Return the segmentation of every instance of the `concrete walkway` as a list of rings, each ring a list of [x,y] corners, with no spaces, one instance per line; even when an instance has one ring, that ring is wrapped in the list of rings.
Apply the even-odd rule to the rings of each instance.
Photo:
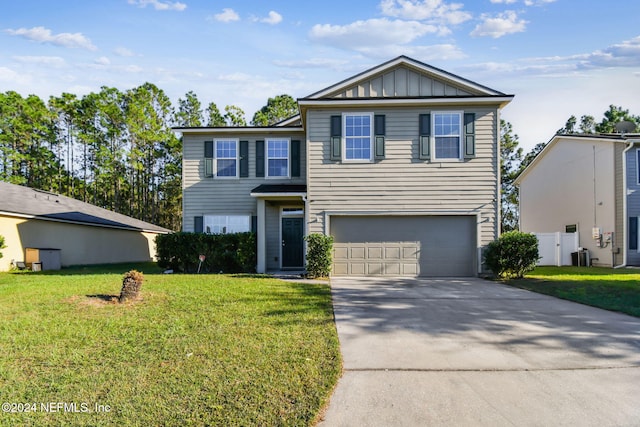
[[[640,426],[640,319],[585,306],[478,279],[403,279],[335,278],[331,280],[336,320],[345,370],[319,426]]]

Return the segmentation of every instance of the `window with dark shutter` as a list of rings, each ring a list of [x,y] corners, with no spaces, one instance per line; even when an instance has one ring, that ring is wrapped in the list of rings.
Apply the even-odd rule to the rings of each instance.
[[[341,116],[337,115],[335,116],[331,116],[330,143],[330,159],[336,161],[341,160],[341,147],[342,125],[342,120]]]
[[[259,141],[256,141],[256,167],[255,165],[256,173],[256,177],[265,177],[265,144],[263,140]]]
[[[423,160],[429,160],[431,157],[430,143],[431,115],[429,114],[419,114],[419,158]]]
[[[249,177],[249,152],[248,147],[249,141],[240,141],[240,152],[239,150],[240,160],[239,164],[240,166],[240,171],[239,177]]]
[[[628,225],[629,231],[628,236],[629,234],[629,240],[628,244],[630,250],[638,250],[638,217],[629,217]]]
[[[194,232],[198,233],[202,233],[203,231],[203,216],[195,216],[194,219]]]
[[[213,158],[214,156],[213,141],[204,141],[204,173],[205,177],[213,177],[214,173],[213,168]]]
[[[374,158],[377,159],[385,159],[385,134],[386,132],[385,115],[374,115],[374,139],[375,137]]]
[[[300,144],[301,144],[300,140],[291,140],[291,147],[290,152],[291,158],[290,162],[291,168],[291,177],[300,177],[301,173],[301,169],[300,164],[301,160],[300,157]]]
[[[467,159],[476,157],[475,142],[475,113],[464,113],[464,153],[464,158]]]

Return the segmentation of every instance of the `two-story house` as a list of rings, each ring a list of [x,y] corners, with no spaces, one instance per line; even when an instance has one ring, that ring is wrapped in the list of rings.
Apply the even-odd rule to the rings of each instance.
[[[601,135],[580,134],[568,135],[555,135],[533,161],[519,176],[515,182],[520,192],[520,230],[527,232],[563,232],[578,233],[579,246],[587,250],[592,264],[602,266],[640,266],[640,237],[638,231],[640,211],[640,134],[621,134]]]
[[[183,136],[184,173],[183,222],[185,231],[220,233],[256,230],[258,245],[258,272],[304,268],[305,254],[304,236],[310,233],[324,233],[334,237],[333,275],[442,276],[473,276],[482,270],[481,249],[499,235],[499,112],[513,97],[407,57],[401,56],[298,100],[299,115],[269,127],[176,128]]]

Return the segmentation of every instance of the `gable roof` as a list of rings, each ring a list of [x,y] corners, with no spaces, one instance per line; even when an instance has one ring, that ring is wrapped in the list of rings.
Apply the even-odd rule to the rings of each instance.
[[[519,185],[526,175],[550,152],[553,147],[563,140],[572,140],[585,142],[602,141],[615,143],[618,142],[627,143],[628,139],[622,134],[555,134],[552,138],[536,156],[527,167],[518,174],[514,181],[514,185]]]
[[[0,214],[22,217],[92,226],[158,233],[170,233],[170,230],[105,209],[71,198],[49,192],[38,190],[23,186],[0,182]]]
[[[400,56],[342,81],[305,97],[304,99],[348,98],[442,96],[508,96],[502,92],[492,89],[456,75],[405,56]]]

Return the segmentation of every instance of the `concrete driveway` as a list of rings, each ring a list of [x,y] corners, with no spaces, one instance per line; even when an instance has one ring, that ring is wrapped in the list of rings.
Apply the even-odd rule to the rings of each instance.
[[[344,371],[320,426],[640,426],[640,319],[561,300],[478,279],[415,279],[333,278],[331,282],[336,321],[344,364]]]

